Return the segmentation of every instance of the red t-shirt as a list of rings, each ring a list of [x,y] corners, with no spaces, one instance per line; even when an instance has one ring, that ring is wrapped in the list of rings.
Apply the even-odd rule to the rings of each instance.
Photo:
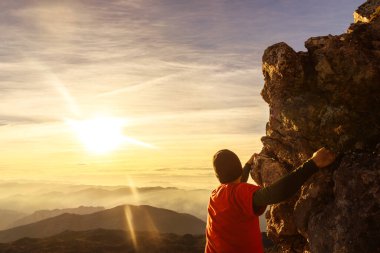
[[[206,231],[206,242],[205,253],[263,253],[263,248],[258,216],[265,212],[265,207],[257,214],[253,211],[252,202],[252,194],[261,187],[246,183],[234,183],[230,184],[222,184],[212,192],[208,207],[208,215]]]

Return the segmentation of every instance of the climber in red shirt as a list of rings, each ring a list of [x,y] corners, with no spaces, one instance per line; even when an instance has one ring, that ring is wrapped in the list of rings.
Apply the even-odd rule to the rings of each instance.
[[[287,199],[296,193],[305,181],[319,169],[328,166],[335,160],[336,156],[334,153],[324,148],[320,148],[311,158],[298,168],[269,186],[263,188],[250,184],[246,183],[255,155],[255,153],[243,168],[239,159],[236,154],[229,150],[220,150],[214,156],[213,164],[215,173],[221,184],[212,193],[209,201],[206,234],[206,242],[205,253],[264,253],[258,217],[265,211],[267,205],[278,203]]]

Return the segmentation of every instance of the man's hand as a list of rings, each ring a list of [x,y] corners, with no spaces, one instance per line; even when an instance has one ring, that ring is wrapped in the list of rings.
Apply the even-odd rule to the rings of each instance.
[[[317,166],[317,167],[321,168],[325,167],[329,165],[335,161],[336,155],[335,153],[325,148],[321,148],[313,154],[312,158],[311,158]]]
[[[252,158],[249,158],[248,162],[246,162],[246,164],[249,163],[248,164],[252,165],[253,164],[253,160],[254,160],[256,156],[257,156],[259,155],[255,153],[250,157]]]
[[[257,153],[254,153],[251,157],[246,163],[247,164],[253,165],[253,163],[255,159],[258,155]]]

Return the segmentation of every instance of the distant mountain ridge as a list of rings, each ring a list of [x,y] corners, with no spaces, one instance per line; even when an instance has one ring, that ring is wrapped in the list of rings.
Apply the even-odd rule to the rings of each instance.
[[[4,209],[0,209],[0,230],[8,228],[10,225],[11,224],[15,221],[26,215],[25,213],[20,212],[13,210]]]
[[[10,242],[24,237],[41,238],[55,235],[67,230],[78,231],[83,231],[101,228],[105,229],[124,230],[138,232],[165,233],[172,233],[180,235],[187,234],[203,234],[206,226],[205,222],[191,215],[183,213],[179,213],[166,209],[158,208],[146,205],[139,206],[129,205],[123,205],[108,209],[94,213],[82,215],[66,213],[58,216],[42,220],[34,223],[13,228],[6,230],[0,231],[0,242]]]
[[[206,221],[207,205],[210,191],[205,189],[194,189],[188,190],[171,187],[162,187],[158,186],[146,187],[114,186],[74,185],[57,184],[53,185],[45,185],[42,183],[40,185],[17,183],[13,184],[7,183],[0,183],[0,207],[5,207],[8,209],[28,214],[39,210],[54,209],[62,209],[75,206],[102,206],[106,208],[111,208],[120,205],[128,204],[135,205],[139,205],[143,204],[165,208],[179,212],[191,214]],[[191,198],[191,203],[188,202]]]
[[[8,228],[16,227],[20,226],[37,222],[41,220],[42,220],[60,215],[66,213],[76,214],[80,214],[80,215],[93,213],[104,210],[106,208],[102,207],[95,207],[79,206],[81,207],[73,208],[58,209],[50,210],[39,210],[30,215],[22,217],[9,225],[8,224]]]

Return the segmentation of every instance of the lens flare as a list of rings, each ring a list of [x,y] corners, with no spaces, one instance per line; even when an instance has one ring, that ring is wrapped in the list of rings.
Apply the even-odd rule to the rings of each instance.
[[[126,205],[124,210],[125,212],[126,224],[128,233],[130,234],[134,249],[137,249],[138,246],[137,241],[136,233],[134,227],[135,229],[134,223],[133,214],[130,208],[130,206]]]

